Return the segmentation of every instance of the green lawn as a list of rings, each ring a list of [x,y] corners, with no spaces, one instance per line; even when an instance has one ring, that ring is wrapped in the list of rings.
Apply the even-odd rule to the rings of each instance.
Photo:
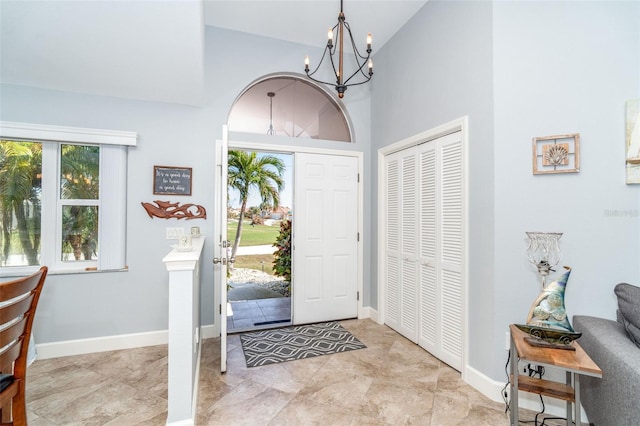
[[[243,227],[242,237],[240,242],[240,246],[269,245],[274,243],[279,233],[280,227],[279,222],[276,222],[273,226],[259,225],[251,226],[250,221],[244,220]],[[228,221],[228,239],[233,243],[236,233],[238,223],[235,221]]]
[[[242,268],[253,269],[257,270],[262,271],[270,275],[274,275],[273,268],[274,256],[271,254],[263,254],[261,255],[248,255],[236,256],[236,260],[234,264],[234,268]]]
[[[250,221],[244,220],[242,236],[240,246],[271,245],[276,241],[280,228],[279,221],[272,226],[262,225],[251,226]],[[236,261],[234,265],[237,268],[243,268],[259,270],[273,276],[273,266],[274,258],[273,254],[258,254],[256,255],[246,255],[236,256]],[[228,239],[233,243],[238,225],[236,221],[228,221]],[[274,246],[273,251],[277,249]]]

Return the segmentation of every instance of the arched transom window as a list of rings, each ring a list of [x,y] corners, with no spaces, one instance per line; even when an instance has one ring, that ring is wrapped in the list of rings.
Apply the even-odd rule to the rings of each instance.
[[[324,91],[306,80],[293,76],[277,76],[263,79],[249,86],[238,98],[234,104],[229,115],[228,125],[230,131],[264,134],[275,134],[285,136],[351,142],[352,140],[348,119],[337,101]]]

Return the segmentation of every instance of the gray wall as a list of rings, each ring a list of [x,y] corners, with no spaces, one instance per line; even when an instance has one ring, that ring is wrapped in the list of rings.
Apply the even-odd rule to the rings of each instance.
[[[152,194],[153,165],[171,165],[193,167],[193,189],[191,197],[176,197],[175,201],[190,202],[203,205],[211,216],[213,204],[213,190],[212,173],[207,163],[213,156],[213,144],[209,141],[221,130],[208,123],[206,109],[83,95],[24,87],[3,85],[2,90],[2,120],[92,128],[137,131],[140,137],[137,147],[129,150],[128,164],[129,184],[127,191],[127,261],[130,271],[81,274],[50,275],[43,291],[34,325],[34,333],[37,343],[43,343],[167,329],[168,309],[168,274],[161,260],[170,250],[171,241],[164,239],[164,227],[199,225],[207,237],[211,235],[211,220],[182,221],[150,219],[140,203],[164,198]],[[205,286],[202,291],[203,305],[203,315],[212,319],[212,286]],[[212,282],[212,272],[206,266],[202,271],[205,282]],[[212,258],[210,242],[205,251],[205,258]]]
[[[213,323],[214,285],[210,260],[213,256],[214,142],[222,136],[222,126],[237,95],[252,81],[266,74],[287,71],[300,72],[303,68],[304,55],[319,53],[312,48],[215,28],[206,28],[205,73],[206,100],[204,108],[94,96],[9,85],[1,85],[0,120],[92,128],[135,131],[140,135],[138,146],[129,152],[129,175],[127,225],[128,229],[127,256],[129,271],[50,276],[41,299],[34,331],[37,343],[44,343],[168,329],[168,274],[161,260],[170,250],[171,241],[164,239],[165,227],[199,225],[203,234],[208,238],[205,244],[202,273],[202,321],[204,325]],[[153,164],[193,167],[193,188],[191,197],[175,197],[170,200],[203,205],[207,210],[208,220],[179,221],[150,219],[139,203],[162,199],[152,193]],[[369,89],[364,86],[349,91],[344,102],[351,116],[357,139],[356,144],[334,143],[330,148],[369,152]],[[365,270],[371,269],[369,259],[365,259]]]
[[[562,264],[573,267],[565,295],[566,307],[570,316],[580,314],[615,318],[616,301],[612,288],[621,281],[640,284],[640,185],[626,185],[624,168],[625,148],[625,100],[640,98],[638,75],[640,68],[640,2],[498,2],[494,4],[495,124],[495,254],[496,284],[494,328],[497,342],[503,342],[508,323],[524,321],[531,303],[539,292],[536,273],[525,257],[526,241],[525,231],[561,231]],[[532,176],[531,152],[532,137],[580,132],[581,140],[581,171],[575,174]],[[496,357],[503,357],[504,351],[497,344],[492,354]],[[494,377],[498,377],[500,366],[494,366]]]
[[[574,267],[566,295],[568,315],[585,314],[614,318],[616,305],[612,286],[621,281],[640,283],[639,267],[640,247],[640,187],[624,184],[624,101],[640,97],[639,73],[640,69],[640,2],[433,2],[427,3],[397,35],[375,55],[376,71],[372,97],[372,135],[373,151],[466,114],[469,118],[470,211],[469,326],[469,365],[497,381],[504,380],[505,336],[508,324],[524,322],[530,306],[540,290],[538,277],[526,258],[526,231],[562,231],[563,263]],[[579,174],[532,176],[531,144],[533,137],[576,132],[581,134],[582,167]],[[629,213],[624,216],[610,216],[612,209]],[[373,188],[373,207],[377,206],[377,188]]]
[[[463,116],[469,116],[470,230],[470,264],[469,268],[470,330],[471,364],[482,371],[489,370],[494,362],[478,349],[487,345],[486,335],[493,331],[494,282],[493,234],[494,230],[493,180],[494,167],[492,78],[492,6],[490,2],[449,2],[429,1],[411,20],[375,57],[376,71],[372,97],[372,137],[374,152],[382,147]],[[373,189],[373,207],[377,206],[377,188]],[[374,158],[371,166],[374,170],[377,166]],[[372,182],[376,186],[377,176]]]

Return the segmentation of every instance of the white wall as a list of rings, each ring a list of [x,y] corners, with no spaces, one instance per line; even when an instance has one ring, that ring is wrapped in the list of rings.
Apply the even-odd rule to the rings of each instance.
[[[161,260],[169,252],[172,241],[164,239],[165,227],[198,225],[207,238],[203,255],[201,307],[203,325],[212,324],[214,319],[213,275],[210,260],[213,256],[214,156],[214,141],[221,138],[221,128],[236,97],[251,81],[265,74],[276,72],[302,71],[305,53],[315,53],[312,48],[210,27],[206,32],[205,85],[205,107],[195,107],[94,96],[9,85],[1,85],[0,120],[93,128],[135,131],[140,135],[138,146],[130,150],[127,224],[128,228],[127,255],[129,271],[70,275],[50,275],[40,301],[34,332],[38,344],[168,329],[168,275]],[[153,165],[193,167],[192,197],[163,197],[152,194]],[[369,148],[369,91],[354,89],[344,99],[355,128],[357,144],[343,144],[344,149],[367,152]],[[200,204],[207,209],[207,220],[150,219],[139,203],[168,198],[172,201]]]

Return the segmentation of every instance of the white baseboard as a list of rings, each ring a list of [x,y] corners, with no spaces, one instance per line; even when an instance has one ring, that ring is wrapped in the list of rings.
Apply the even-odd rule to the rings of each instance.
[[[464,370],[464,378],[465,382],[474,388],[493,401],[498,402],[502,402],[501,391],[505,384],[491,379],[477,370],[467,365]]]
[[[108,351],[167,344],[168,342],[168,330],[162,330],[160,331],[138,333],[83,339],[63,341],[50,343],[36,344],[37,355],[38,359],[44,359]]]
[[[168,344],[168,330],[160,330],[151,332],[137,333],[73,340],[63,341],[50,343],[36,344],[37,359],[45,359],[109,351]],[[215,325],[205,325],[201,327],[200,335],[202,339],[218,337]]]
[[[378,318],[378,313],[376,309],[369,307],[363,307],[359,319],[365,319],[367,318],[372,320],[375,322],[379,323]]]
[[[219,337],[220,333],[219,329],[214,325],[212,324],[210,325],[204,325],[200,327],[200,332],[202,339],[205,339]]]

